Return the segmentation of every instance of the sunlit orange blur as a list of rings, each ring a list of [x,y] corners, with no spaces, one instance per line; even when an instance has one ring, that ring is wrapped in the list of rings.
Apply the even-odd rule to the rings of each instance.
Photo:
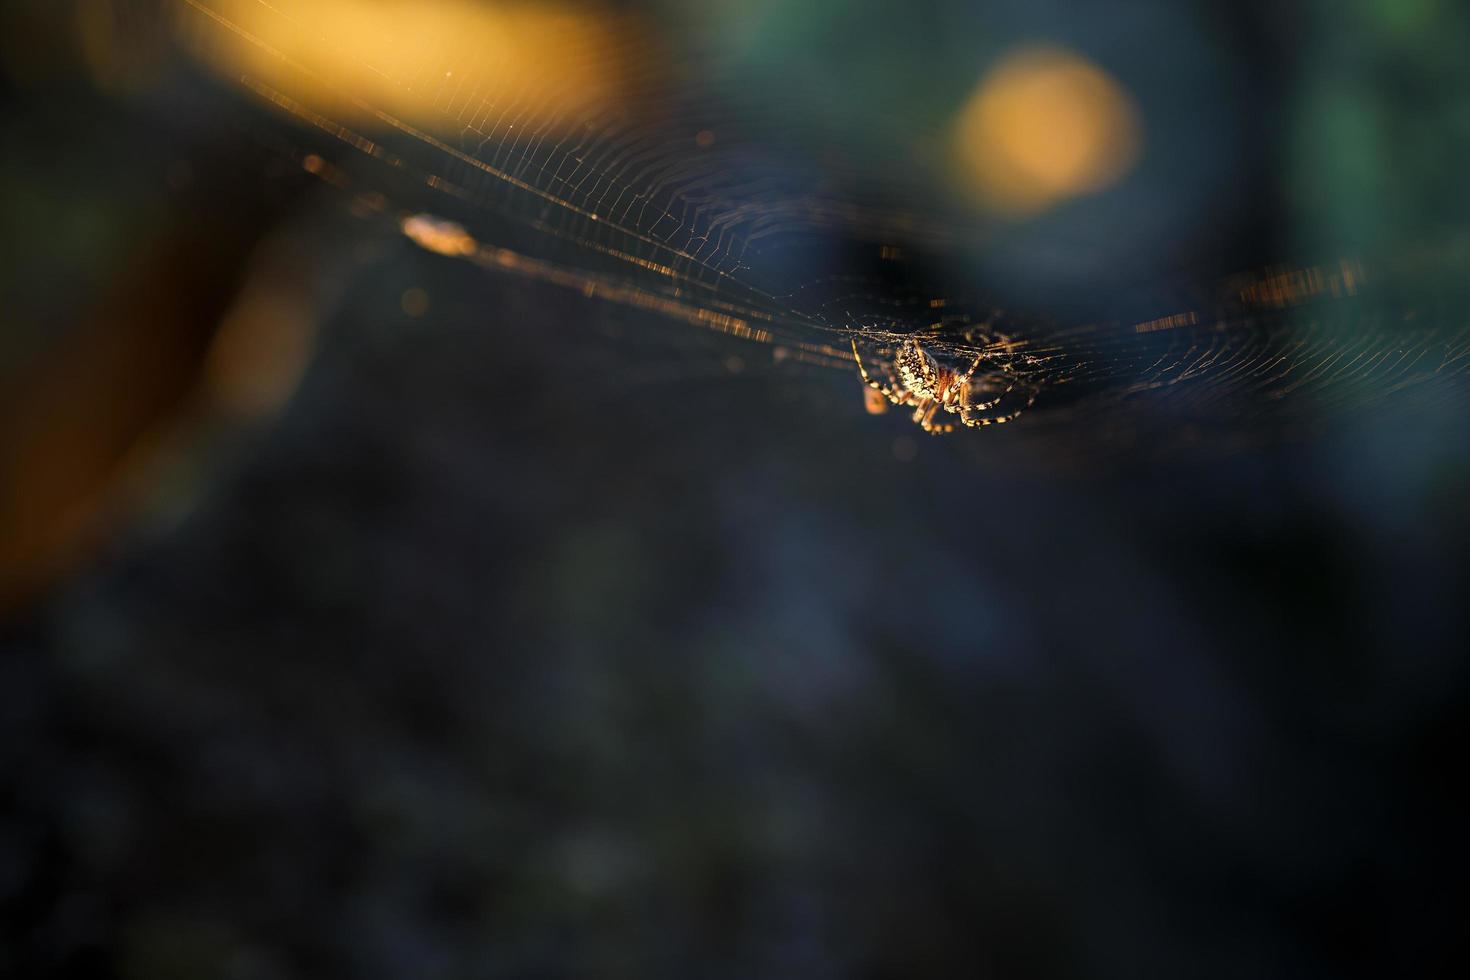
[[[0,615],[33,596],[91,550],[115,522],[132,491],[149,482],[175,433],[187,427],[213,330],[238,287],[240,267],[259,240],[260,225],[269,218],[263,208],[250,212],[183,208],[166,214],[160,228],[139,238],[127,259],[110,271],[110,283],[21,375],[0,387]]]
[[[283,5],[255,0],[185,0],[193,17],[185,32],[202,58],[233,79],[245,75],[317,110],[332,114],[370,107],[424,130],[445,133],[468,129],[512,135],[527,128],[552,131],[572,127],[588,114],[620,103],[625,96],[616,18],[562,3],[476,2],[469,0],[301,0]]]
[[[424,214],[415,214],[404,219],[400,225],[405,236],[426,250],[451,257],[471,255],[478,249],[478,242],[459,224]]]
[[[872,388],[864,387],[864,405],[868,414],[877,415],[886,413],[889,409],[889,402],[881,392]]]
[[[1009,54],[982,79],[953,122],[954,149],[960,183],[991,209],[1016,213],[1036,212],[1068,198],[1097,192],[1119,180],[1136,163],[1141,145],[1139,116],[1126,92],[1101,69],[1072,52],[1052,47],[1031,47]]]
[[[293,394],[310,356],[314,341],[316,312],[307,300],[288,288],[261,285],[247,290],[222,322],[206,357],[205,378],[216,405],[230,415],[246,418],[265,415],[279,408]]]

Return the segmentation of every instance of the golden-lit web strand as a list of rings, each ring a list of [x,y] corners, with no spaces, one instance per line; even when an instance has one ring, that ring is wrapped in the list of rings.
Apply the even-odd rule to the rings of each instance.
[[[624,305],[646,310],[745,340],[770,344],[774,338],[769,331],[751,326],[746,320],[658,295],[645,290],[520,254],[509,249],[479,244],[462,226],[424,214],[414,214],[403,219],[399,226],[404,235],[424,249],[449,257],[464,258],[486,269],[510,272],[520,276],[579,291],[588,298],[601,298]]]
[[[548,283],[579,292],[589,298],[596,298],[647,311],[744,340],[764,344],[774,344],[777,338],[768,330],[753,326],[745,319],[655,294],[649,291],[524,255],[509,249],[480,243],[459,224],[419,212],[403,218],[400,223],[401,232],[421,248],[447,257],[465,259],[483,268]],[[827,367],[847,366],[844,352],[827,345],[786,341],[777,349],[776,360],[792,359]]]
[[[653,249],[669,254],[674,262],[685,262],[719,281],[735,285],[776,309],[781,308],[775,298],[682,248],[629,227],[596,210],[575,203],[448,144],[402,118],[339,88],[321,75],[200,0],[183,0],[187,5],[246,42],[327,89],[332,90],[342,100],[389,127],[461,163],[595,225],[600,225]],[[241,81],[267,97],[277,105],[368,152],[376,144],[257,79],[242,76]],[[573,238],[581,246],[593,248],[644,269],[692,285],[714,290],[716,286],[679,272],[672,264],[649,260],[579,238]],[[280,11],[259,0],[266,9]],[[541,224],[539,230],[552,230]]]
[[[777,338],[768,328],[752,326],[747,318],[656,293],[630,285],[477,241],[462,225],[427,213],[409,214],[399,222],[399,230],[419,247],[446,257],[469,260],[486,269],[510,273],[575,290],[587,296],[642,309],[748,341],[772,345]],[[297,104],[280,94],[263,89],[262,94],[295,111],[333,135],[390,166],[406,167],[405,163],[380,145]],[[847,367],[846,353],[826,344],[806,342],[788,338],[774,350],[775,361],[794,360],[830,368]],[[340,190],[350,191],[351,181],[342,171],[312,153],[301,161],[304,169]],[[435,188],[459,196],[466,192],[432,175],[426,181]],[[381,195],[375,195],[371,210],[380,211],[387,206]]]
[[[241,82],[275,105],[391,168],[413,172],[408,163],[379,143],[314,111],[279,91],[248,77]],[[703,305],[669,300],[668,314],[703,325],[724,324],[732,334],[742,335],[735,325],[745,323],[751,339],[769,335],[769,331],[748,327],[748,320],[757,319],[774,323],[777,318],[773,313],[736,304],[714,295]],[[686,277],[671,268],[657,264],[606,245],[572,237],[543,221],[535,220],[528,222],[534,230],[571,241],[580,247],[606,255],[669,278],[683,286],[698,286],[711,291],[714,287]],[[431,174],[422,178],[427,187],[474,204],[473,195],[466,189],[437,175]],[[661,299],[651,292],[630,287],[613,287],[611,280],[600,279],[607,284],[598,291],[601,296],[616,299],[625,296],[635,305],[654,308],[641,301],[634,302],[631,297],[644,296]],[[677,310],[701,310],[703,315],[694,318],[680,314]],[[545,263],[545,268],[558,268],[550,263]],[[599,278],[584,274],[589,281]],[[564,270],[566,275],[573,275],[572,270]],[[711,307],[726,311],[721,313]]]

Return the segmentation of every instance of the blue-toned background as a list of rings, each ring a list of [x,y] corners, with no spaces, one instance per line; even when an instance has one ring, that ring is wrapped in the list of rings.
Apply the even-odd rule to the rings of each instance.
[[[1336,402],[1283,435],[1228,417],[1188,440],[1172,416],[1117,431],[1106,414],[930,439],[901,416],[866,416],[856,374],[781,361],[767,348],[528,278],[500,275],[421,250],[378,220],[357,191],[397,192],[393,177],[364,167],[347,194],[302,170],[306,152],[352,169],[347,151],[189,61],[100,71],[71,33],[81,5],[18,2],[4,13],[0,372],[5,493],[0,511],[0,974],[21,977],[1300,977],[1460,975],[1465,963],[1470,450],[1461,402],[1430,385],[1372,410]],[[1432,254],[1385,302],[1462,334],[1445,246],[1463,234],[1470,89],[1465,12],[1449,3],[637,3],[760,187],[827,174],[858,202],[915,201],[974,220],[922,270],[1040,317],[1123,316],[1267,263]],[[930,143],[994,57],[1037,38],[1078,50],[1128,89],[1143,119],[1144,156],[1118,185],[1026,215],[970,214]],[[242,294],[277,304],[261,323],[309,325],[272,339],[272,371],[204,412],[190,394]],[[803,259],[824,270],[849,260],[828,238]],[[1379,330],[1384,310],[1365,306],[1336,323]],[[121,32],[149,5],[112,4]]]

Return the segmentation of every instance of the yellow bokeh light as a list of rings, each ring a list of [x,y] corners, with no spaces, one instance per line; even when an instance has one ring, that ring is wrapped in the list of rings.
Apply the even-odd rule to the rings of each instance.
[[[960,182],[991,208],[1017,213],[1035,212],[1070,197],[1093,193],[1115,183],[1139,158],[1141,127],[1138,114],[1126,92],[1101,69],[1074,53],[1055,47],[1030,47],[1011,53],[982,79],[953,122],[953,148]]]
[[[286,6],[252,0],[185,0],[196,16],[195,51],[227,75],[250,77],[326,113],[380,111],[428,131],[501,133],[573,129],[585,116],[622,103],[626,95],[623,29],[615,17],[560,3],[476,2],[469,0],[299,0]]]

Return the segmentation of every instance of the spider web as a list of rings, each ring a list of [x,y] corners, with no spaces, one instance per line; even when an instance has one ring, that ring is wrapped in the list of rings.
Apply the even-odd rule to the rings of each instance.
[[[1410,389],[1457,408],[1463,403],[1470,353],[1463,292],[1451,286],[1466,254],[1455,242],[1387,261],[1335,257],[1311,266],[1272,268],[1185,290],[1187,302],[1151,307],[1149,316],[1066,322],[999,308],[980,283],[956,283],[965,250],[995,231],[951,214],[909,174],[847,162],[840,132],[810,134],[788,144],[780,127],[727,98],[716,68],[695,72],[637,22],[620,22],[598,49],[577,56],[609,62],[562,66],[568,70],[636,79],[614,104],[582,105],[542,83],[480,90],[464,81],[484,73],[472,48],[419,51],[399,65],[364,64],[389,90],[411,94],[420,110],[410,119],[311,61],[271,44],[272,29],[311,32],[310,7],[275,0],[170,0],[171,32],[197,58],[248,48],[254,68],[228,77],[243,96],[273,106],[296,122],[296,160],[419,246],[492,275],[545,282],[724,338],[740,358],[764,353],[791,372],[817,372],[861,413],[857,357],[881,367],[914,337],[939,365],[957,372],[980,363],[978,390],[1000,391],[1021,432],[1132,432],[1142,417],[1187,427],[1218,425],[1234,433],[1273,432],[1347,412],[1379,411]]]

